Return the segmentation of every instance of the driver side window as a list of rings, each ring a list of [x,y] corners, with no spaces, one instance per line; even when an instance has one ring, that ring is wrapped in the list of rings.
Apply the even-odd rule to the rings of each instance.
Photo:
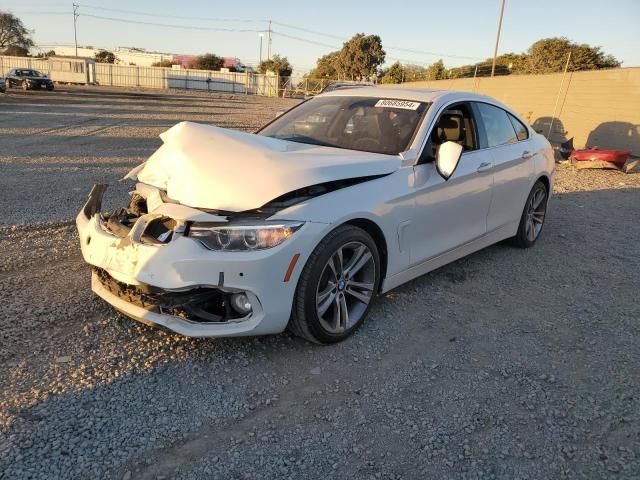
[[[476,129],[470,106],[466,103],[452,104],[442,113],[441,113],[430,134],[420,157],[419,163],[423,163],[435,161],[440,146],[447,141],[451,141],[462,146],[464,152],[475,150],[479,148]]]

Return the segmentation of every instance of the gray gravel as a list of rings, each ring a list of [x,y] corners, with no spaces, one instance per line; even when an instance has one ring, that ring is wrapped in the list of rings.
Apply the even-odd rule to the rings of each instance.
[[[498,478],[503,479],[640,478],[640,304],[637,300],[640,289],[640,175],[560,168],[545,232],[535,248],[524,251],[499,244],[425,276],[379,298],[366,325],[351,339],[333,347],[315,347],[287,334],[269,337],[221,340],[188,339],[123,318],[90,293],[88,269],[81,260],[72,221],[93,181],[115,181],[159,146],[158,133],[183,118],[251,131],[294,101],[253,97],[77,88],[50,93],[16,92],[0,97],[0,299],[4,307],[0,319],[0,478],[226,479],[231,478]],[[120,202],[129,185],[121,182],[109,193]]]

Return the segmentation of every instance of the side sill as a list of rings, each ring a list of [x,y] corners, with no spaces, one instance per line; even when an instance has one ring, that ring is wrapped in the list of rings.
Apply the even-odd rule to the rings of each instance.
[[[385,293],[407,282],[470,254],[513,236],[517,230],[518,222],[514,222],[494,230],[478,238],[442,254],[427,260],[406,270],[384,280],[380,293]]]

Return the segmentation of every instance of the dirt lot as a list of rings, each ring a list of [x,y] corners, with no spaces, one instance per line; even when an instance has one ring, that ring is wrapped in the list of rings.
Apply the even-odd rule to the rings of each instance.
[[[82,262],[72,221],[94,181],[112,181],[111,201],[123,203],[128,186],[116,180],[160,145],[159,132],[185,119],[252,131],[292,101],[253,97],[77,88],[46,93],[13,91],[0,99],[0,327],[0,478],[182,478],[498,478],[503,479],[640,478],[640,221],[640,175],[560,168],[545,232],[535,248],[524,251],[498,244],[410,283],[378,299],[369,320],[352,339],[332,347],[315,347],[287,334],[270,337],[222,340],[187,339],[139,324],[119,315],[89,292],[89,270]]]

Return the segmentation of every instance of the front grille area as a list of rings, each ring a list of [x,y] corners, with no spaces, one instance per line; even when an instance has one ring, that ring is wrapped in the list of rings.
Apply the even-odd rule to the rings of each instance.
[[[215,288],[196,288],[186,291],[174,292],[147,285],[140,286],[126,284],[115,279],[103,269],[94,266],[93,270],[101,285],[114,295],[130,303],[156,313],[171,315],[198,322],[209,323],[222,323],[235,318],[240,317],[230,306],[229,300],[230,294]]]

